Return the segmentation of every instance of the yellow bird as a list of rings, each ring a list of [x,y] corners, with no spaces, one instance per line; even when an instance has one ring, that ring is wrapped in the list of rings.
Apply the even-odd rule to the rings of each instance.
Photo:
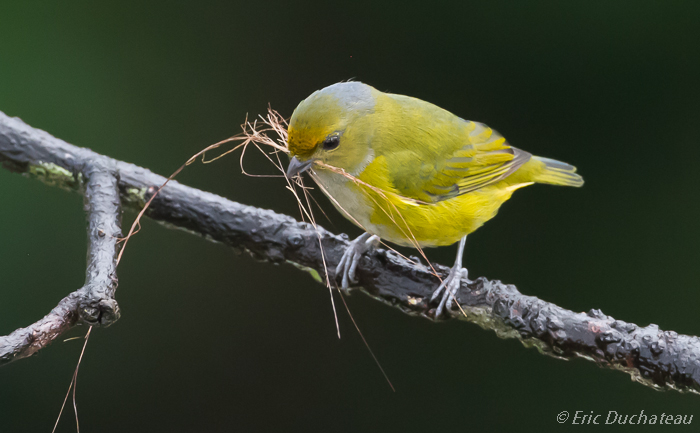
[[[336,268],[336,277],[342,277],[341,288],[346,289],[355,281],[355,271],[362,254],[377,245],[380,238],[402,246],[431,247],[460,243],[455,264],[433,295],[431,302],[443,293],[435,313],[436,318],[445,310],[451,312],[453,299],[462,278],[467,278],[467,270],[462,267],[462,256],[467,236],[496,215],[499,208],[516,189],[536,183],[580,187],[583,183],[574,166],[551,159],[534,156],[509,144],[504,137],[484,124],[463,119],[433,104],[407,96],[385,93],[361,82],[342,82],[315,92],[299,104],[292,115],[288,131],[288,144],[291,160],[286,174],[291,177],[309,169],[314,180],[343,214],[366,232],[353,241]]]

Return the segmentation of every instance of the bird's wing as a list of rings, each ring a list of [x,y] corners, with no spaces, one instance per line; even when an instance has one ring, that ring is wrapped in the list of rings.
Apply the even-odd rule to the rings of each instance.
[[[416,147],[402,151],[397,165],[389,167],[392,182],[398,193],[407,197],[427,202],[437,202],[468,193],[500,181],[515,171],[531,158],[531,154],[510,146],[502,135],[483,124],[464,120],[466,129],[461,134],[451,134],[449,138],[444,136],[438,152],[428,146]]]

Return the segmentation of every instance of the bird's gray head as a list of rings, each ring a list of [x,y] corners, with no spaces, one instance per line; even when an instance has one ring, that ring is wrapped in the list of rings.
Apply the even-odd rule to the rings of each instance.
[[[370,117],[374,111],[377,95],[381,93],[369,85],[358,82],[342,82],[327,87],[313,93],[299,104],[293,113],[289,126],[287,145],[294,162],[298,168],[298,172],[309,167],[314,160],[319,160],[341,168],[350,169],[357,166],[366,155],[370,136],[372,132]]]

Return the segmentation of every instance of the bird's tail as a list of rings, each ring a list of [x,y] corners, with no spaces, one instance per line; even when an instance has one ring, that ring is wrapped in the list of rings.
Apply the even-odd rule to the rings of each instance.
[[[534,165],[531,169],[531,180],[538,183],[567,186],[579,187],[584,184],[583,178],[575,172],[577,168],[566,163],[543,157],[533,156],[528,163]]]

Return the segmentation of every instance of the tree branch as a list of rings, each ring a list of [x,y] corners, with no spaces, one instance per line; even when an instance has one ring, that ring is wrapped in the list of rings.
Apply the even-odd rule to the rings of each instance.
[[[627,372],[635,381],[654,388],[700,393],[700,339],[694,336],[680,335],[672,331],[661,331],[656,324],[642,327],[614,319],[595,309],[585,313],[575,313],[534,297],[521,294],[514,286],[481,277],[474,281],[464,280],[456,298],[468,317],[456,313],[453,317],[473,322],[503,338],[517,338],[527,347],[536,347],[541,353],[562,359],[581,357],[595,362],[599,365]],[[171,182],[153,201],[145,215],[170,227],[179,228],[229,246],[237,251],[247,251],[257,259],[277,263],[287,262],[313,273],[324,274],[319,237],[323,245],[328,269],[334,269],[348,243],[346,235],[335,235],[320,227],[315,229],[288,216],[230,201],[213,194]],[[7,168],[71,190],[80,190],[81,175],[87,176],[81,168],[90,163],[98,172],[114,170],[118,173],[118,187],[123,205],[137,212],[166,179],[145,169],[100,155],[87,149],[75,147],[46,133],[0,113],[0,161]],[[428,301],[438,281],[425,265],[412,263],[392,252],[380,249],[362,258],[358,271],[359,285],[366,294],[410,314],[433,319],[434,311]],[[106,264],[88,268],[88,284],[67,297],[42,321],[0,339],[0,355],[7,352],[7,343],[15,334],[36,335],[34,330],[50,329],[52,337],[43,344],[24,343],[23,357],[31,355],[78,321],[75,305],[82,291],[86,292],[81,321],[109,323],[118,317],[118,311],[112,297],[116,286],[114,267]],[[107,235],[103,239],[114,239],[118,224],[112,212],[118,211],[118,200],[112,200],[110,225],[101,226]],[[95,258],[114,257],[114,244],[107,242],[99,247],[105,254],[92,254]],[[435,265],[440,275],[446,275],[450,268]],[[61,326],[53,326],[50,319],[60,317]],[[100,280],[93,285],[89,283],[92,273]],[[104,185],[101,180],[94,185]]]
[[[106,159],[85,160],[76,177],[82,181],[77,183],[84,194],[88,223],[88,254],[85,286],[67,296],[46,316],[32,325],[18,329],[6,336],[0,338],[0,365],[32,355],[81,321],[91,325],[101,324],[107,326],[119,318],[119,308],[113,296],[117,286],[116,271],[117,242],[120,236],[121,207],[116,175],[112,164]]]

